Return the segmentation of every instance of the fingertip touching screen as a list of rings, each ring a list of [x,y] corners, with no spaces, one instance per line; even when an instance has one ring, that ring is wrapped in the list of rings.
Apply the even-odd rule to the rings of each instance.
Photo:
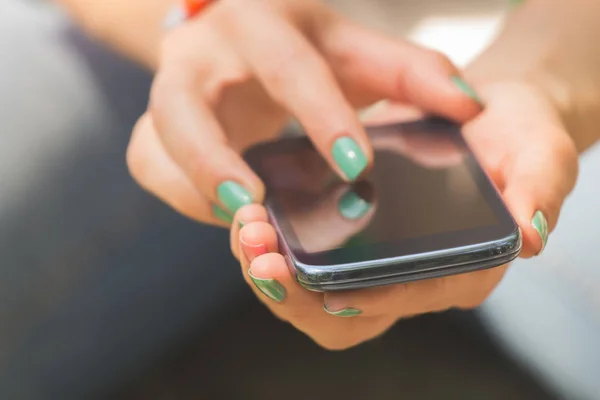
[[[464,141],[458,128],[453,125],[424,120],[419,122],[367,128],[375,154],[373,166],[363,179],[351,184],[339,178],[308,140],[291,140],[289,145],[282,145],[275,151],[261,153],[255,162],[258,170],[267,187],[269,201],[280,219],[285,219],[284,229],[291,230],[294,238],[291,245],[308,254],[380,243],[394,243],[415,238],[425,238],[439,234],[473,229],[499,223],[497,214],[489,202],[489,195],[482,187],[490,189],[490,185]]]

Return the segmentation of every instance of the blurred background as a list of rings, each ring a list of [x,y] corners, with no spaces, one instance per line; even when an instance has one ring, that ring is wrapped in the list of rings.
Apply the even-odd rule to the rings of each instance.
[[[296,330],[272,317],[249,292],[229,251],[227,232],[189,222],[138,188],[129,176],[124,158],[131,127],[145,108],[151,75],[84,36],[60,10],[43,1],[0,0],[0,399],[181,399],[185,398],[270,399],[344,398],[358,399],[600,399],[600,266],[597,252],[600,223],[600,147],[594,147],[581,157],[581,174],[577,188],[565,206],[559,224],[543,257],[516,262],[492,297],[476,312],[450,312],[404,320],[384,336],[348,352],[324,352]],[[508,6],[504,0],[419,1],[415,0],[368,0],[359,8],[345,7],[345,11],[368,25],[406,36],[447,53],[458,65],[465,65],[497,32]],[[392,1],[402,18],[392,18],[381,5]],[[342,8],[344,0],[329,1]]]

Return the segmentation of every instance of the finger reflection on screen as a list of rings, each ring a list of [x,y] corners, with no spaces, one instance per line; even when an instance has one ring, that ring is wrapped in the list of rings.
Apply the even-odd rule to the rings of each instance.
[[[293,152],[280,153],[271,155],[263,161],[264,167],[269,173],[270,183],[278,188],[289,188],[304,193],[320,193],[330,185],[335,182],[337,178],[323,157],[310,146],[306,146]]]
[[[268,196],[283,212],[278,215],[286,219],[295,239],[293,244],[309,254],[344,247],[362,246],[371,243],[391,242],[491,224],[495,221],[495,216],[482,196],[471,172],[474,159],[455,128],[428,122],[417,122],[413,124],[392,125],[368,129],[375,155],[373,167],[360,183],[352,185],[341,180],[308,141],[301,141],[278,152],[268,154],[261,160]]]
[[[423,130],[416,130],[404,132],[390,131],[390,132],[374,136],[370,139],[375,150],[388,151],[393,151],[422,166],[428,168],[446,168],[461,163],[466,153],[466,149],[462,146],[458,145],[453,136],[444,132],[440,132]]]
[[[305,250],[311,252],[318,252],[341,246],[367,226],[374,215],[377,205],[374,189],[370,183],[364,181],[352,184],[341,182],[331,186],[327,190],[316,196],[307,192],[301,191],[286,190],[280,193],[281,198],[286,206],[286,212],[290,223],[298,237],[302,238],[302,244]]]

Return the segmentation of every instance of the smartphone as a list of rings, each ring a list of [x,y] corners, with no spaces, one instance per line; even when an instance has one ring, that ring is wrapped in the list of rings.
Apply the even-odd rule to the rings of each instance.
[[[497,191],[463,138],[460,126],[440,118],[427,118],[421,120],[366,128],[375,152],[373,168],[355,183],[348,183],[338,177],[306,137],[287,138],[257,145],[246,152],[245,158],[266,184],[266,205],[272,222],[279,236],[281,250],[299,283],[307,289],[320,292],[363,288],[452,275],[495,267],[508,263],[519,255],[522,245],[521,232]]]

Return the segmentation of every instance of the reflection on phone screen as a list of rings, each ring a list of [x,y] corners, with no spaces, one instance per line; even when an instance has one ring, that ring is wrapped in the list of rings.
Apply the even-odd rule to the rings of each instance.
[[[371,132],[371,141],[375,151],[375,165],[360,183],[348,184],[338,177],[311,145],[266,156],[261,161],[270,198],[280,208],[304,251],[310,253],[381,242],[396,242],[400,240],[481,227],[496,223],[496,216],[481,193],[472,173],[474,158],[455,131],[443,129],[431,129],[426,125],[417,125],[409,129],[391,126]]]

